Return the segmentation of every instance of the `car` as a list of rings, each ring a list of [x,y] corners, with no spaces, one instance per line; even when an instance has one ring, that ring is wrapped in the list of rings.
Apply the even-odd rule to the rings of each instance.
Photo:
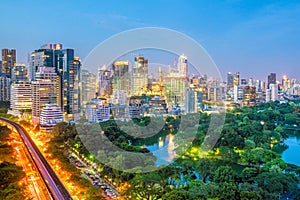
[[[108,189],[107,188],[107,186],[103,185],[99,186],[104,190]]]
[[[76,160],[75,165],[80,168],[85,166],[79,161],[77,161]]]
[[[97,183],[93,183],[93,186],[97,188],[99,188],[98,184]]]

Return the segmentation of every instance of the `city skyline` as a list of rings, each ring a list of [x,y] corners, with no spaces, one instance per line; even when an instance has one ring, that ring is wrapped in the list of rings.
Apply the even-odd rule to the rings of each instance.
[[[1,181],[0,199],[71,200],[113,199],[120,200],[226,199],[239,200],[265,199],[270,200],[300,199],[300,135],[300,0],[214,0],[210,1],[198,0],[111,1],[47,0],[31,1],[15,0],[1,2],[0,63],[0,172]]]
[[[178,0],[171,3],[160,1],[152,4],[146,2],[142,4],[131,3],[121,8],[116,6],[120,1],[107,2],[100,6],[98,2],[84,2],[76,1],[71,4],[66,1],[60,1],[58,8],[55,2],[38,2],[32,3],[17,1],[14,6],[6,2],[2,2],[1,18],[13,22],[6,24],[6,28],[0,33],[1,43],[1,48],[14,48],[18,50],[17,61],[27,63],[27,55],[40,44],[61,42],[67,47],[72,47],[77,49],[79,57],[83,60],[96,45],[113,35],[129,29],[136,28],[154,26],[170,28],[183,33],[193,38],[206,49],[218,66],[224,79],[227,71],[239,71],[246,76],[255,76],[261,79],[270,71],[275,71],[281,76],[285,74],[290,77],[294,74],[299,74],[300,70],[298,66],[299,61],[299,28],[300,5],[297,1],[282,2],[278,1],[233,1],[193,2],[184,4]],[[35,16],[43,16],[44,6],[53,11],[47,13],[47,17],[39,19]],[[141,13],[137,12],[141,9],[145,10]],[[250,67],[255,70],[249,72]],[[14,16],[10,14],[13,10]]]

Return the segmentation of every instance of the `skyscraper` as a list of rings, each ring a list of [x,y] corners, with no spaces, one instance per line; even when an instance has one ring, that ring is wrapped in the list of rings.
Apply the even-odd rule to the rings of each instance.
[[[129,62],[127,61],[117,61],[112,64],[113,77],[113,81],[112,86],[114,91],[117,90],[125,90],[128,94],[130,91],[130,83],[129,78],[130,80],[129,73]]]
[[[235,86],[240,85],[240,73],[238,72],[237,71],[234,75],[233,85]]]
[[[228,72],[227,75],[227,90],[231,89],[232,87],[233,89],[234,75],[230,72]]]
[[[243,89],[243,99],[245,104],[248,105],[254,105],[252,104],[256,103],[256,88],[253,86],[244,86]]]
[[[269,75],[268,76],[267,88],[270,89],[270,84],[276,84],[276,73],[272,73]]]
[[[10,79],[7,74],[0,74],[0,101],[10,101]]]
[[[278,96],[278,84],[273,84],[272,82],[269,86],[270,92],[271,96],[270,94],[270,99],[271,101],[275,101],[279,99]]]
[[[31,84],[27,82],[18,82],[20,83],[15,82],[17,83],[13,83],[12,82],[11,89],[10,108],[15,112],[19,112],[19,113],[23,111],[32,109],[32,94]]]
[[[290,79],[289,80],[285,74],[282,78],[282,83],[284,91],[289,90],[287,89],[291,88],[291,84]]]
[[[135,57],[134,63],[132,71],[131,79],[131,83],[130,92],[131,96],[133,95],[137,95],[139,96],[143,94],[148,85],[148,60],[143,57],[137,56],[139,57]]]
[[[56,87],[57,103],[61,108],[64,115],[66,121],[70,120],[74,120],[79,118],[80,106],[80,87],[79,89],[81,63],[78,57],[74,56],[74,49],[62,49],[62,44],[47,44],[42,46],[40,50],[35,50],[31,55],[30,64],[29,69],[30,81],[35,80],[35,75],[41,67],[47,67],[54,68],[55,72],[58,76],[56,78]]]
[[[167,103],[170,105],[174,106],[178,105],[184,107],[185,105],[186,94],[186,90],[187,84],[186,77],[179,73],[175,72],[171,72],[170,74],[164,77],[164,81],[165,91],[167,99]]]
[[[12,82],[23,82],[27,81],[27,70],[24,64],[20,64],[16,63],[13,68],[12,71],[11,76],[12,74],[11,78]]]
[[[12,69],[14,65],[16,62],[16,50],[14,49],[2,49],[2,67],[1,72],[8,75],[9,79],[11,76]]]
[[[95,98],[96,90],[96,75],[92,73],[91,73],[87,70],[81,70],[81,74],[80,72],[81,78],[81,85],[80,90],[81,88],[80,96],[81,94],[81,99],[80,99],[82,103],[85,103],[89,101],[94,98]]]
[[[183,53],[180,57],[179,55],[178,62],[178,69],[179,73],[186,77],[188,76],[188,62],[187,58]]]
[[[29,70],[28,75],[29,81],[33,81],[35,77],[35,73],[37,72],[39,67],[54,67],[54,50],[52,49],[38,49],[31,53],[30,59]]]
[[[112,93],[112,72],[109,70],[108,70],[106,66],[102,66],[98,71],[97,78],[97,95],[100,97],[109,97]]]
[[[220,102],[224,99],[223,95],[224,97],[225,90],[224,92],[225,88],[221,86],[210,86],[208,90],[208,97],[210,101],[216,102]]]
[[[66,121],[79,119],[80,105],[80,89],[79,91],[80,73],[81,63],[78,57],[74,56],[74,49],[64,49],[62,50],[55,50],[55,70],[59,77],[60,83],[60,94],[62,95],[58,104],[61,107]]]
[[[32,88],[32,121],[34,125],[35,125],[39,124],[40,116],[42,110],[46,105],[47,104],[52,103],[56,103],[56,84],[57,74],[55,73],[55,69],[52,67],[39,67],[37,73],[36,71],[35,80],[31,82]]]
[[[241,85],[247,85],[248,83],[247,79],[241,79]]]

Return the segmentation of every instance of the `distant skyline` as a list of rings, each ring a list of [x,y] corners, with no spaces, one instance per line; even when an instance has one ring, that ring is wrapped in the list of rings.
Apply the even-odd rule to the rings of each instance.
[[[65,48],[74,48],[77,55],[83,60],[94,47],[110,36],[129,29],[153,26],[169,28],[185,34],[194,39],[206,49],[219,68],[224,79],[228,71],[234,72],[239,71],[243,79],[251,77],[266,80],[267,75],[271,72],[276,72],[278,81],[285,74],[290,78],[300,78],[300,2],[296,0],[286,1],[267,0],[263,1],[258,0],[244,1],[239,0],[209,1],[147,1],[143,2],[131,0],[125,3],[121,1],[69,1],[65,0],[59,1],[30,1],[17,0],[1,2],[0,20],[1,18],[0,48],[17,48],[17,62],[27,63],[28,54],[46,43],[62,43]],[[170,63],[167,59],[165,65]]]

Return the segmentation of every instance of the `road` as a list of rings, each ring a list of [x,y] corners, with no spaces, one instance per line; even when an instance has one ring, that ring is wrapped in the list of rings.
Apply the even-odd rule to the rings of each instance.
[[[27,150],[22,142],[20,142],[17,147],[14,148],[15,150],[18,161],[17,162],[18,165],[22,166],[23,170],[26,174],[26,176],[23,180],[28,187],[33,199],[40,200],[50,200],[51,198],[46,187],[46,186],[40,176],[38,170],[33,167],[33,163],[31,159],[28,155],[28,151]]]
[[[68,156],[71,163],[75,165],[78,169],[82,171],[82,173],[86,175],[87,179],[91,181],[94,186],[98,188],[101,187],[104,191],[106,198],[111,199],[116,199],[116,198],[121,196],[120,193],[112,183],[106,179],[102,178],[100,172],[93,166],[81,157],[82,156],[73,150],[71,148],[69,152],[68,151]],[[79,166],[75,164],[80,164],[80,166]]]
[[[0,118],[0,122],[4,123],[5,124],[9,127],[16,130],[20,135],[22,140],[29,152],[40,174],[43,179],[52,198],[56,200],[72,200],[72,198],[68,191],[57,176],[35,144],[24,128],[18,124],[12,121],[2,118]]]

